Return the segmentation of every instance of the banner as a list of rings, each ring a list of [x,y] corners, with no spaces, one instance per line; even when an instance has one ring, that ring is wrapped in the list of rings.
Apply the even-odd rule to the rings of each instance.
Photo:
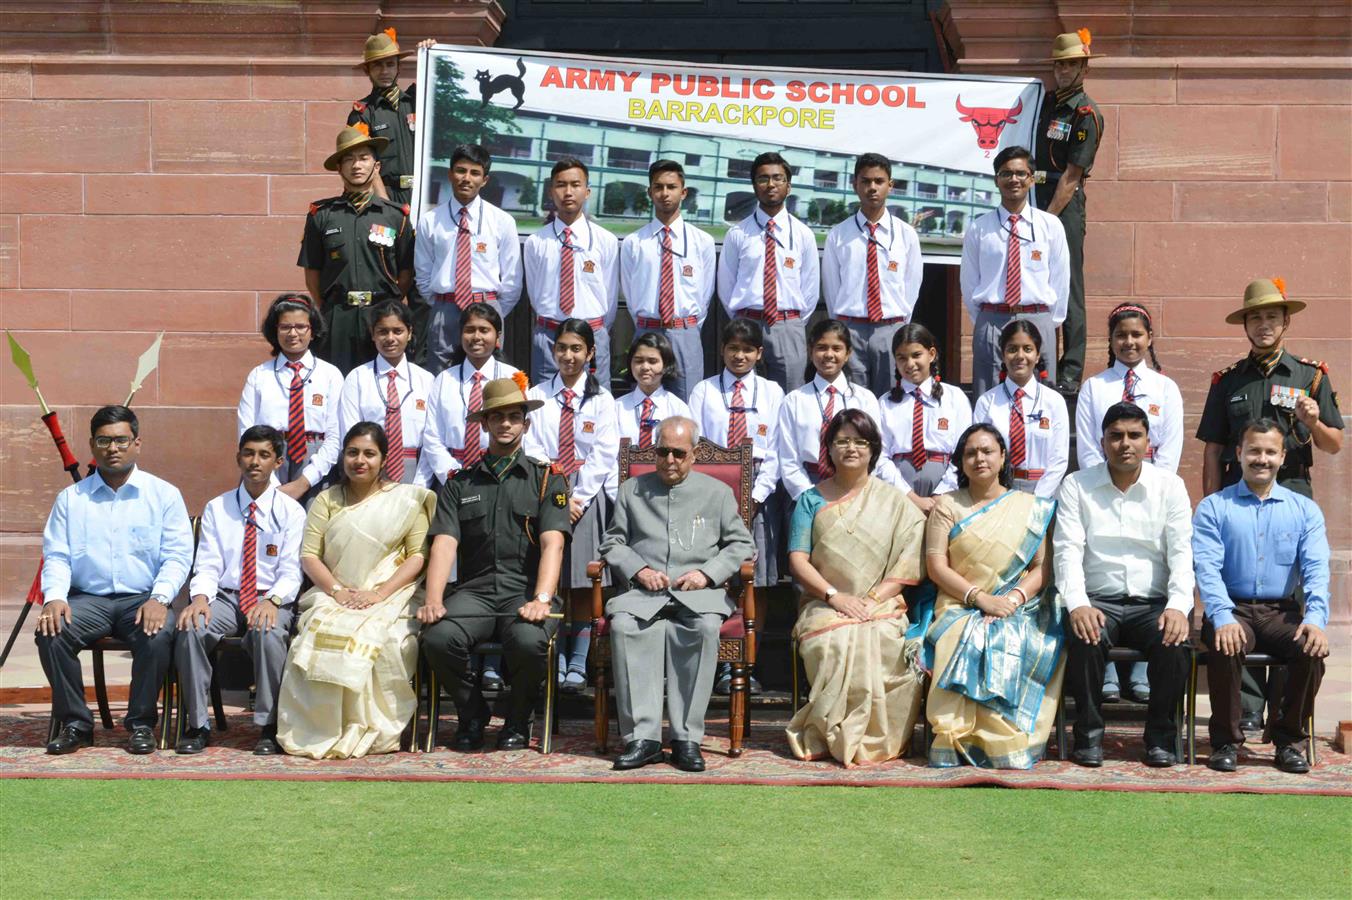
[[[781,152],[794,169],[787,209],[814,229],[822,241],[830,227],[852,215],[858,204],[852,185],[854,158],[862,152],[879,152],[892,162],[893,188],[888,208],[917,227],[926,256],[956,260],[967,224],[999,202],[991,161],[1001,148],[1020,144],[1031,149],[1043,88],[1037,79],[722,66],[438,45],[420,52],[418,63],[419,144],[417,151],[414,214],[449,200],[448,161],[457,143],[481,143],[494,158],[484,198],[513,214],[523,235],[538,229],[549,213],[548,181],[552,164],[565,157],[579,157],[590,169],[590,215],[620,237],[642,226],[650,216],[646,169],[658,159],[674,159],[685,168],[688,193],[683,216],[720,240],[727,228],[752,212],[751,160],[764,151]]]

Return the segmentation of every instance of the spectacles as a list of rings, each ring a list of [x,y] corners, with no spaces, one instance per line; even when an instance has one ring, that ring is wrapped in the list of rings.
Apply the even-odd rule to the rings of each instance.
[[[660,458],[668,456],[672,456],[677,460],[684,460],[688,455],[690,451],[681,448],[665,447],[657,447],[655,451],[656,455]]]
[[[1026,180],[1033,177],[1033,173],[1028,171],[1019,171],[1003,170],[997,173],[997,178],[1004,180]]]
[[[311,330],[310,324],[289,324],[287,325],[279,325],[277,329],[279,333],[294,333],[298,334],[307,332]]]
[[[134,440],[134,437],[128,436],[117,436],[115,437],[105,436],[94,437],[94,445],[100,449],[107,449],[111,446],[115,446],[119,449],[125,449],[129,447]]]
[[[758,185],[777,184],[784,184],[788,182],[788,177],[781,174],[775,175],[763,175],[754,177],[754,183]]]
[[[832,446],[839,450],[843,450],[851,448],[861,449],[868,449],[870,446],[870,442],[862,438],[838,438],[832,441]]]

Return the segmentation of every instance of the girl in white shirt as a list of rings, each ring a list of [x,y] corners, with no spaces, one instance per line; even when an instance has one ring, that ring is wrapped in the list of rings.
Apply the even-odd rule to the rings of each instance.
[[[1070,423],[1065,401],[1059,393],[1045,383],[1047,374],[1042,356],[1042,339],[1039,329],[1027,319],[1013,319],[1004,326],[999,337],[1001,367],[998,384],[977,399],[972,420],[993,425],[1005,440],[1009,453],[1015,488],[1043,497],[1054,498],[1068,467]]]
[[[690,409],[684,401],[668,388],[678,377],[677,363],[672,345],[666,336],[655,332],[646,332],[634,339],[627,353],[626,370],[636,387],[615,401],[619,441],[628,437],[636,449],[653,446],[658,425],[666,418],[673,416],[691,417]],[[618,491],[618,466],[611,473],[606,485],[607,497],[613,502]]]
[[[882,458],[891,460],[899,480],[911,489],[911,500],[927,515],[935,503],[934,495],[957,490],[956,469],[950,461],[958,439],[972,422],[971,408],[965,394],[955,387],[944,388],[941,382],[937,342],[931,332],[921,324],[911,322],[897,330],[892,339],[896,384],[882,402],[881,429],[883,439]]]

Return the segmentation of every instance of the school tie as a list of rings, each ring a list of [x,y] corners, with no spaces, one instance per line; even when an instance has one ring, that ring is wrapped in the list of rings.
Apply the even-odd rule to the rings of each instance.
[[[1009,234],[1007,249],[1007,259],[1004,298],[1003,302],[1009,306],[1017,306],[1021,301],[1021,276],[1020,243],[1017,230],[1017,225],[1021,217],[1012,213],[1008,218]]]
[[[1014,468],[1024,468],[1026,463],[1026,444],[1025,421],[1022,399],[1027,395],[1020,387],[1014,392],[1009,421],[1009,447],[1010,465]]]
[[[257,581],[256,560],[257,540],[256,503],[251,502],[247,509],[244,525],[244,536],[241,563],[239,591],[239,610],[247,615],[257,603]]]
[[[471,303],[472,284],[471,240],[467,206],[460,209],[456,246],[454,301],[459,308],[463,309]]]
[[[570,476],[581,468],[581,461],[576,458],[575,436],[574,427],[575,415],[571,404],[577,393],[566,387],[561,393],[562,401],[558,439],[558,464],[564,474]]]
[[[1136,399],[1136,387],[1139,377],[1134,371],[1129,369],[1126,374],[1124,381],[1124,386],[1121,401],[1134,403]]]
[[[658,306],[659,316],[664,326],[669,326],[675,319],[674,284],[674,265],[672,241],[672,233],[670,227],[663,227],[662,259],[659,285]]]
[[[763,277],[763,317],[767,326],[777,324],[779,315],[777,300],[777,254],[774,236],[775,224],[773,220],[768,220],[765,231],[765,243]]]
[[[868,223],[869,236],[867,244],[867,315],[870,323],[879,323],[882,319],[882,308],[880,278],[878,270],[878,244],[876,239],[877,223]]]
[[[304,383],[301,376],[302,364],[298,362],[287,362],[286,367],[292,370],[293,374],[289,389],[288,422],[286,435],[287,457],[290,462],[297,465],[304,464],[306,451],[306,432],[304,410]]]
[[[642,403],[640,414],[640,426],[639,449],[651,448],[653,436],[652,418],[655,410],[655,405],[651,398],[645,398]]]
[[[922,391],[918,386],[914,391],[914,401],[913,408],[910,461],[914,469],[918,472],[922,469],[928,458],[924,441],[924,408]]]
[[[388,449],[388,453],[384,466],[385,475],[390,481],[401,482],[404,474],[404,443],[402,431],[401,404],[396,381],[398,371],[392,368],[388,373],[386,396],[386,405],[385,428]]]
[[[477,463],[482,458],[481,437],[481,427],[479,421],[475,419],[466,422],[464,433],[463,458],[463,467],[467,468]],[[472,377],[472,384],[468,404],[467,413],[477,412],[482,408],[483,396],[483,373],[476,371]]]
[[[573,249],[571,243],[571,230],[565,227],[562,233],[562,240],[560,254],[560,262],[559,303],[561,311],[564,317],[572,317],[574,309],[574,301],[575,277],[573,259]]]
[[[743,383],[739,380],[734,382],[734,386],[730,404],[727,446],[732,449],[741,445],[747,435],[746,426],[746,417],[744,406]]]
[[[824,439],[829,425],[834,415],[834,401],[837,390],[834,386],[826,387],[827,401],[823,414],[819,436],[818,477],[822,478],[832,471],[828,450]]]

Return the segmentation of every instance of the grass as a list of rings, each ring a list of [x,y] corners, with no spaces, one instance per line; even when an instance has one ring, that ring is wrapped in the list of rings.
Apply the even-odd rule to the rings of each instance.
[[[731,786],[536,785],[376,783],[48,781],[0,781],[0,894],[11,896],[410,896],[653,897],[1067,896],[1348,896],[1352,878],[1352,802],[1323,797],[1097,793],[980,789],[771,788]]]

